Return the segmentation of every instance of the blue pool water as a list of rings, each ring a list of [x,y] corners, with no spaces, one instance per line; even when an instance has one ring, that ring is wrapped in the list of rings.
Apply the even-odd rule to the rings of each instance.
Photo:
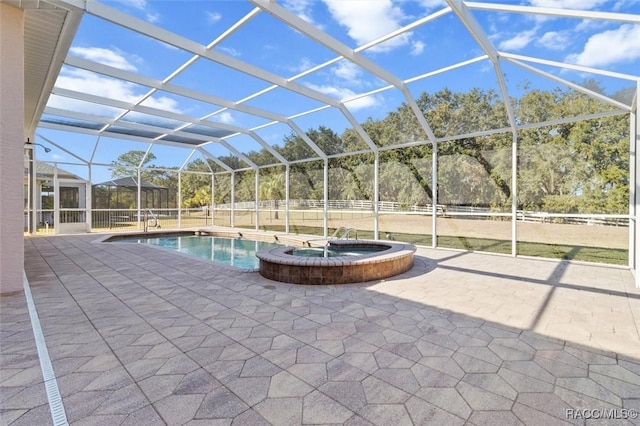
[[[200,235],[180,235],[178,236],[144,237],[136,237],[118,238],[116,242],[147,244],[205,259],[246,270],[252,270],[259,269],[259,260],[255,255],[258,250],[277,246],[281,244],[240,238],[231,238]]]

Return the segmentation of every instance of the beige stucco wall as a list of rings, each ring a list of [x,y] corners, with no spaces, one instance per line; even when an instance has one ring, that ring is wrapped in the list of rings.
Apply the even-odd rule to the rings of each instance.
[[[22,280],[24,257],[23,222],[23,154],[24,132],[24,50],[23,34],[24,15],[22,10],[0,2],[0,207],[0,294],[22,290]]]

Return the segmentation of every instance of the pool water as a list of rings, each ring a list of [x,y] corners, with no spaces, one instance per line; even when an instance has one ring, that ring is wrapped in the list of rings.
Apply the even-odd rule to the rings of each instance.
[[[142,237],[119,238],[117,242],[147,244],[205,259],[246,270],[254,270],[259,269],[259,260],[255,255],[258,250],[278,246],[282,244],[239,238],[216,237],[204,235],[178,235],[180,236]]]
[[[311,248],[295,249],[290,253],[295,256],[310,257],[331,257],[354,256],[363,255],[382,251],[387,249],[387,247],[359,247],[355,248],[351,247],[349,248],[322,247],[318,248]]]

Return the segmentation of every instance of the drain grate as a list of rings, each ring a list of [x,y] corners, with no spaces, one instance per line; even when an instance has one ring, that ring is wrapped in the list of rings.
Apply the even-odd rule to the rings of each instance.
[[[43,375],[44,383],[54,426],[66,426],[68,423],[55,375],[46,345],[37,313],[26,275],[23,271],[23,285],[37,350]]]

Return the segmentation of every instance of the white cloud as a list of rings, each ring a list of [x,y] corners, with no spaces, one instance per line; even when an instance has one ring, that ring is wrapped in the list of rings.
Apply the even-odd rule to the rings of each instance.
[[[569,33],[564,31],[560,32],[553,31],[549,31],[542,35],[535,43],[537,46],[545,48],[551,50],[555,50],[560,51],[565,50],[570,40]]]
[[[311,16],[311,10],[313,2],[309,0],[285,0],[282,5],[287,9],[291,11],[302,19],[310,23],[313,23],[313,20]]]
[[[531,0],[530,2],[532,6],[554,8],[569,9],[588,10],[593,9],[600,6],[604,4],[610,0]]]
[[[331,73],[337,77],[344,80],[352,82],[360,77],[362,73],[362,71],[358,66],[351,62],[346,60],[342,60],[335,66],[331,68]]]
[[[640,29],[640,25],[635,25],[625,24],[614,30],[607,31],[591,36],[585,45],[583,51],[580,53],[567,56],[566,61],[572,63],[585,66],[605,66],[617,63],[634,61],[640,58]]]
[[[94,115],[101,117],[114,118],[125,111],[124,110],[98,104],[91,104],[86,102],[51,94],[47,103],[47,107],[59,108],[65,110],[84,113]]]
[[[233,48],[226,47],[222,47],[218,49],[230,55],[231,56],[237,57],[241,56],[241,52]]]
[[[72,47],[70,50],[72,54],[96,62],[109,66],[128,71],[137,71],[137,67],[127,60],[123,54],[123,53],[118,50],[114,50],[96,47]]]
[[[587,10],[595,9],[609,1],[610,0],[530,0],[530,5],[545,8],[564,9]],[[539,15],[531,15],[531,18],[538,23],[542,23],[550,21],[555,18],[551,16]]]
[[[349,110],[354,111],[378,106],[380,103],[379,99],[374,95],[370,95],[365,97],[346,102],[345,103]]]
[[[412,44],[411,56],[418,56],[423,53],[425,48],[425,44],[421,41],[417,41]]]
[[[140,10],[144,10],[147,6],[147,1],[145,0],[120,0],[122,3],[130,6]]]
[[[207,11],[206,14],[207,19],[210,24],[214,24],[218,22],[222,17],[222,15],[220,13],[216,12]]]
[[[147,13],[146,18],[148,22],[155,23],[159,21],[160,19],[160,14],[156,13]]]
[[[125,3],[129,4],[137,9],[143,10],[143,9],[147,7],[147,0],[124,0]]]
[[[630,10],[632,10],[629,8],[637,4],[640,4],[640,0],[619,0],[614,3],[611,8],[611,11],[615,12],[622,11],[625,9]]]
[[[224,111],[220,113],[212,116],[209,118],[214,121],[226,124],[234,124],[235,120],[231,112],[229,111]]]
[[[286,72],[295,74],[296,75],[304,72],[314,67],[314,63],[307,57],[300,58],[292,58],[292,60],[300,61],[296,64],[284,64],[280,67],[286,71]]]
[[[300,63],[297,66],[289,68],[291,72],[297,72],[295,73],[303,72],[312,68],[313,68],[314,64],[309,58],[304,57],[300,59]]]
[[[148,22],[155,23],[160,20],[160,16],[158,13],[150,12],[149,7],[147,0],[116,0],[123,4],[131,7],[140,11],[146,12],[145,18]]]
[[[176,101],[170,98],[163,96],[158,97],[152,97],[147,99],[141,103],[141,105],[147,106],[163,110],[178,113],[183,112],[180,110]]]
[[[399,7],[393,5],[390,0],[362,0],[356,1],[324,0],[333,18],[341,25],[347,28],[348,35],[359,45],[372,41],[401,27],[401,22],[406,17]],[[380,52],[388,51],[400,46],[406,45],[409,41],[410,35],[405,33],[371,49]]]
[[[585,19],[576,25],[575,30],[577,32],[594,32],[599,30],[604,29],[610,26],[610,23],[605,21]]]
[[[438,8],[445,7],[447,4],[445,0],[419,0],[419,2],[422,6],[424,8],[427,10],[437,9]]]
[[[142,88],[132,83],[107,77],[84,70],[75,69],[71,70],[67,69],[63,69],[56,82],[55,86],[93,95],[99,96],[129,103],[136,103],[147,92],[147,88]],[[176,101],[170,98],[163,96],[150,98],[144,101],[143,105],[178,113],[181,112]],[[54,106],[60,108],[72,108],[73,100],[61,97],[57,97],[49,103],[49,106]],[[82,111],[90,114],[96,114],[101,111],[100,106],[96,105],[96,111]]]
[[[509,39],[501,41],[498,48],[505,50],[518,50],[522,49],[528,45],[533,39],[536,33],[535,29],[532,30],[524,31],[517,34],[513,37]]]
[[[338,100],[343,101],[350,99],[356,96],[355,92],[347,88],[327,85],[318,85],[307,83],[306,85],[310,88],[317,91],[338,99]],[[352,110],[356,110],[373,107],[379,104],[378,98],[374,95],[370,95],[365,97],[346,102],[345,104]]]

